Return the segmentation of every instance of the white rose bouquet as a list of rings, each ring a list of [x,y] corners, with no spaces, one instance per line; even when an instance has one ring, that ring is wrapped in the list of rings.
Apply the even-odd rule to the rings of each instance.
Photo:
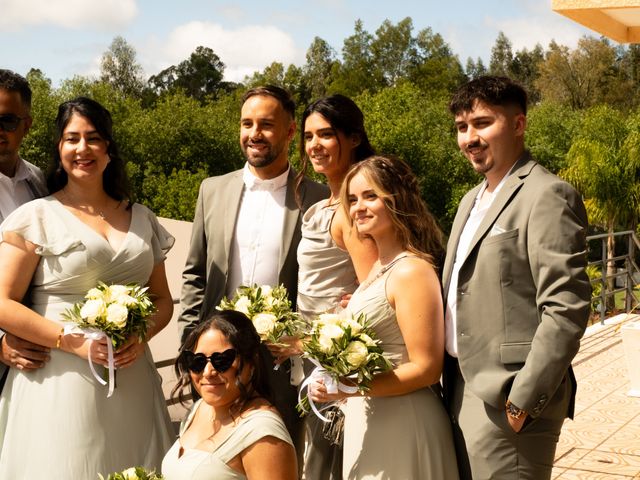
[[[237,289],[234,297],[230,301],[225,297],[217,308],[219,310],[234,310],[246,314],[252,321],[262,340],[277,344],[280,338],[285,335],[290,336],[300,336],[307,325],[297,313],[292,311],[286,288],[282,285],[274,287],[252,285],[254,286],[242,286]]]
[[[164,478],[154,471],[148,471],[141,467],[131,467],[123,471],[109,474],[106,480],[161,480]],[[105,480],[105,478],[99,473],[99,480]]]
[[[309,358],[317,367],[311,375],[302,384],[299,395],[301,399],[297,407],[299,412],[308,413],[309,407],[324,421],[329,421],[321,415],[307,396],[302,397],[302,390],[318,378],[322,378],[329,393],[335,393],[338,389],[349,393],[366,392],[375,373],[391,369],[392,365],[386,357],[366,319],[365,315],[361,314],[355,317],[345,312],[338,314],[323,314],[313,323],[311,333],[307,340],[303,341],[303,357]],[[348,386],[340,382],[340,378],[348,378],[355,386]]]
[[[113,351],[121,347],[131,335],[135,335],[141,343],[146,340],[147,332],[151,322],[150,317],[157,310],[147,292],[147,287],[141,287],[137,284],[119,285],[108,285],[100,281],[97,286],[89,290],[85,296],[85,300],[77,303],[62,313],[62,318],[68,322],[64,329],[64,334],[82,334],[92,340],[98,340],[107,337],[108,357],[109,366],[107,371],[109,383],[109,389],[108,396],[111,396],[115,387],[115,374],[113,361]],[[90,355],[89,364],[94,377],[102,384],[106,386],[107,382],[96,373]]]
[[[83,329],[99,330],[105,333],[109,338],[114,349],[121,347],[131,335],[136,335],[141,342],[145,340],[150,318],[156,309],[147,292],[147,288],[136,284],[120,285],[107,285],[100,281],[98,286],[89,290],[85,297],[85,301],[76,303],[62,314],[63,319],[76,324]]]

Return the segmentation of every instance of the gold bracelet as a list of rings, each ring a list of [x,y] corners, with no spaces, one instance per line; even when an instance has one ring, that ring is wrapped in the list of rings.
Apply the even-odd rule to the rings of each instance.
[[[56,349],[60,349],[62,339],[64,332],[64,327],[62,327],[58,336],[57,339],[55,347]]]

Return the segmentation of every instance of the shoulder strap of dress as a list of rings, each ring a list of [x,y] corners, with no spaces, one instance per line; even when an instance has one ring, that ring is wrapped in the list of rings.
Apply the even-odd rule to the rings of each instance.
[[[268,436],[272,436],[292,444],[290,437],[283,422],[277,414],[269,410],[259,410],[251,413],[239,423],[233,431],[216,450],[217,456],[225,463],[227,463],[241,452],[261,439]]]
[[[186,418],[181,423],[179,431],[179,434],[181,437],[188,428],[192,422],[199,407],[203,399],[199,399],[193,405]]]

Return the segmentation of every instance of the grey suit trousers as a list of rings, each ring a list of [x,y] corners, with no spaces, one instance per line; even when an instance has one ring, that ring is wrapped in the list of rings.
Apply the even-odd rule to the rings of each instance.
[[[545,418],[527,418],[522,430],[516,434],[509,424],[504,409],[497,409],[479,398],[467,387],[458,367],[457,360],[447,355],[446,366],[447,386],[446,391],[446,401],[453,425],[454,440],[461,480],[550,480],[557,443],[564,420]],[[571,386],[565,381],[556,394],[565,397],[568,403],[571,393]]]

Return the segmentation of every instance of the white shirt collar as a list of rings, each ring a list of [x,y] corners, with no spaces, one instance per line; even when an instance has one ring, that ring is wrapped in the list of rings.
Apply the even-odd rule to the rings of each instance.
[[[14,184],[27,179],[31,177],[31,174],[24,161],[19,157],[17,162],[16,167],[15,173],[13,177],[9,177],[0,172],[0,178],[7,179],[11,180]]]
[[[260,190],[269,190],[274,191],[284,187],[286,187],[290,169],[289,165],[285,171],[285,172],[274,178],[270,179],[260,179],[253,174],[250,169],[248,163],[245,163],[243,171],[243,181],[247,190],[253,191]]]

